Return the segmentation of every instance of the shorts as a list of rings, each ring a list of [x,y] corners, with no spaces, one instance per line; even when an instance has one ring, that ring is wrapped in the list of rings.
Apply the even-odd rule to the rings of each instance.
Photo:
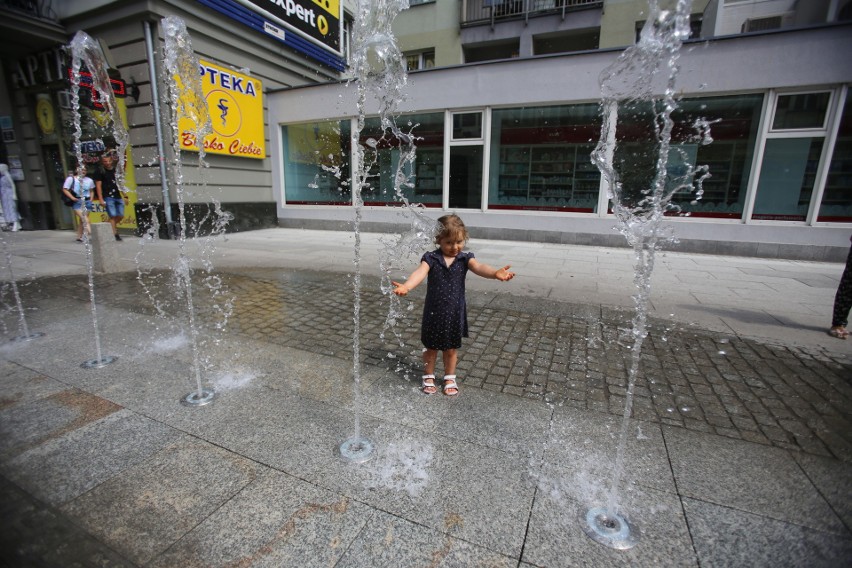
[[[82,211],[84,201],[79,199],[72,204],[72,210],[77,211]],[[94,211],[94,204],[91,200],[86,200],[85,203],[88,211]]]
[[[109,217],[124,217],[124,202],[123,198],[106,197],[105,200],[106,210]]]

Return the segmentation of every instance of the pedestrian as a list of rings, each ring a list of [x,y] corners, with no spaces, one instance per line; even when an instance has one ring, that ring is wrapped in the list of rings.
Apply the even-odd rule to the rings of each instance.
[[[468,326],[465,295],[465,280],[468,270],[481,277],[506,281],[511,280],[516,274],[509,271],[510,265],[497,269],[476,260],[472,252],[462,252],[469,237],[463,221],[454,213],[437,219],[440,225],[435,241],[438,248],[423,255],[420,264],[408,278],[404,284],[392,281],[393,293],[399,296],[405,296],[428,277],[421,329],[421,340],[425,348],[423,355],[424,369],[422,388],[425,394],[436,394],[435,371],[438,351],[442,352],[444,370],[443,393],[454,397],[459,392],[455,372],[457,360],[463,337],[468,337]]]
[[[17,204],[17,197],[15,184],[12,178],[7,164],[0,164],[0,206],[2,206],[2,213],[6,228],[12,231],[18,231],[21,229],[20,220]]]
[[[79,219],[77,230],[77,241],[82,242],[84,227],[87,236],[91,236],[91,228],[89,220],[89,212],[94,209],[92,200],[95,187],[95,182],[88,175],[86,167],[82,165],[77,169],[76,176],[72,171],[63,183],[62,191],[72,202],[72,209]]]
[[[836,292],[833,308],[832,324],[828,332],[831,336],[845,340],[849,336],[849,332],[847,328],[849,312],[852,307],[852,247],[847,258],[845,268],[842,274],[838,288]]]
[[[99,168],[94,172],[92,177],[95,181],[98,201],[105,207],[116,242],[122,239],[118,231],[118,223],[122,220],[127,199],[126,191],[118,187],[115,168],[118,158],[117,153],[114,149],[108,151],[101,155]]]

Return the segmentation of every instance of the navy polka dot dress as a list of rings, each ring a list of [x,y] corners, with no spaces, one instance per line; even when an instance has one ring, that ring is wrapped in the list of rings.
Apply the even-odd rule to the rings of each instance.
[[[448,268],[440,249],[423,254],[421,260],[429,265],[426,296],[421,329],[421,341],[426,348],[437,350],[457,349],[461,347],[462,337],[468,337],[468,326],[465,296],[465,280],[468,270],[468,261],[474,257],[474,253],[462,252],[457,255],[455,260]]]

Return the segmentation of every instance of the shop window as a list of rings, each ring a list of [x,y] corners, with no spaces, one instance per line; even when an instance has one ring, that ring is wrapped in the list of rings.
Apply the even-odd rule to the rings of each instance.
[[[350,120],[340,121],[326,121],[282,126],[282,146],[285,184],[285,204],[304,204],[351,205],[350,168]]]
[[[805,222],[809,212],[826,134],[825,127],[831,92],[802,93],[780,94],[776,98],[771,126],[765,145],[752,215],[752,219],[759,220],[790,221]]]
[[[368,166],[368,171],[362,191],[362,198],[366,204],[377,205],[398,204],[403,196],[411,203],[420,203],[428,207],[441,207],[443,197],[443,162],[444,112],[407,115],[397,117],[396,123],[400,131],[414,140],[414,150],[388,130],[383,130],[379,118],[367,118],[361,134],[361,144],[365,151],[364,161]]]
[[[852,97],[847,95],[831,161],[817,220],[821,222],[852,222]]]
[[[601,126],[597,104],[499,109],[492,111],[490,170],[488,209],[571,211],[592,212],[597,208],[600,183],[600,172],[590,161],[590,155],[599,136]]]
[[[763,99],[761,94],[694,98],[679,101],[679,108],[671,115],[676,124],[673,133],[672,145],[678,152],[680,158],[686,160],[692,166],[707,166],[710,176],[703,181],[701,198],[696,201],[694,193],[675,194],[671,202],[676,208],[670,214],[687,214],[698,217],[741,218],[754,154]],[[709,124],[712,143],[701,145],[697,129],[703,124]],[[676,156],[670,156],[670,166],[677,167]]]
[[[807,215],[823,144],[823,137],[799,137],[795,138],[774,138],[766,141],[761,171],[752,218],[756,220],[805,221]]]
[[[675,216],[681,215],[718,218],[741,218],[749,179],[751,158],[754,153],[763,95],[734,96],[681,99],[671,117],[673,121],[665,182],[667,191],[673,192],[666,215]],[[642,207],[642,201],[655,184],[659,146],[654,129],[655,120],[650,102],[641,102],[619,111],[616,149],[613,158],[614,168],[622,187],[624,205],[631,208]]]

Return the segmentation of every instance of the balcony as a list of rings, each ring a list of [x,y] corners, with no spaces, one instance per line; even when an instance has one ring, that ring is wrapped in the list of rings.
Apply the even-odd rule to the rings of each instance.
[[[517,20],[528,20],[536,17],[557,15],[561,13],[564,19],[566,12],[588,8],[598,8],[603,6],[603,0],[463,0],[461,4],[461,27],[489,24],[493,24],[498,21]]]

